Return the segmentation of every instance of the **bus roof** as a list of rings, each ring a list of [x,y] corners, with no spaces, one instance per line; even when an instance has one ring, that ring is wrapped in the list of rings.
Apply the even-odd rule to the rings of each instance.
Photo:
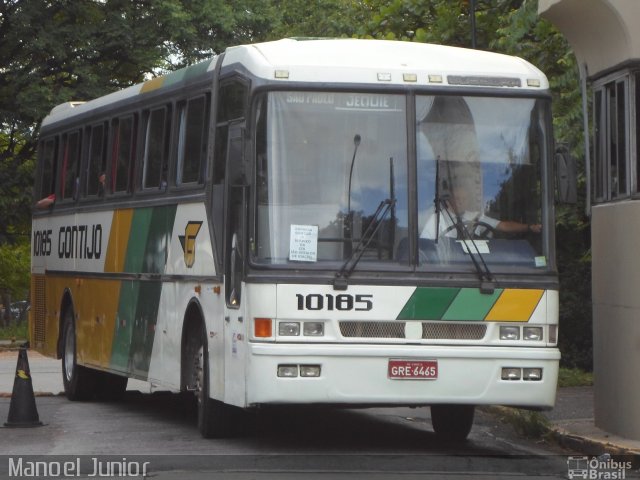
[[[298,82],[308,82],[421,85],[456,85],[488,87],[518,87],[528,89],[543,90],[549,88],[545,74],[531,64],[520,58],[491,52],[439,45],[410,42],[364,39],[285,39],[276,41],[232,47],[227,49],[222,66],[241,63],[255,75],[262,78]]]
[[[229,47],[225,53],[222,69],[240,64],[255,76],[270,81],[338,84],[360,84],[383,85],[492,87],[536,91],[547,90],[549,85],[546,76],[531,64],[520,58],[491,52],[439,45],[411,42],[364,39],[284,39],[277,41]],[[196,78],[215,69],[218,56],[209,60],[147,81],[87,102],[69,102],[56,106],[42,122],[44,126],[99,108]]]

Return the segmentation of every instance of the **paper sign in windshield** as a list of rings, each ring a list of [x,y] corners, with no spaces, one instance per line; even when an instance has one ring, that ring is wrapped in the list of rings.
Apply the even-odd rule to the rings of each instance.
[[[289,260],[294,261],[313,262],[317,261],[318,227],[317,225],[293,225],[292,223],[290,233],[290,247]]]
[[[456,242],[458,242],[461,246],[464,252],[467,253],[478,254],[476,253],[485,254],[490,254],[490,250],[489,248],[488,241],[484,240],[460,240]]]

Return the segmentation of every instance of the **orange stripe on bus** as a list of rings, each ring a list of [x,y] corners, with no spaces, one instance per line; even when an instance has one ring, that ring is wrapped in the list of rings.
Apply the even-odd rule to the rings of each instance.
[[[485,321],[504,321],[527,322],[533,313],[544,293],[544,290],[540,290],[534,289],[530,290],[524,289],[505,289],[500,297],[485,318]]]
[[[152,91],[161,88],[164,82],[164,77],[160,76],[145,82],[144,83],[140,89],[140,93],[144,93]]]
[[[133,209],[123,209],[114,211],[113,217],[104,269],[105,272],[122,272],[124,267],[133,215]]]

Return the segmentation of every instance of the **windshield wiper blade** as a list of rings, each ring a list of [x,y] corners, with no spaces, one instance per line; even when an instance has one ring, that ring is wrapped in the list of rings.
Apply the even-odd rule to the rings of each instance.
[[[447,205],[446,200],[440,199],[442,210],[448,215],[459,236],[466,245],[461,247],[465,253],[469,255],[480,279],[480,292],[486,294],[492,294],[495,290],[495,281],[491,272],[475,240],[460,217],[457,213],[455,220]],[[476,252],[472,252],[469,246],[469,242],[473,247]]]
[[[383,221],[387,215],[395,205],[396,200],[387,198],[380,203],[367,227],[363,233],[355,248],[336,274],[333,284],[335,290],[346,290],[348,285],[347,280],[360,260],[364,252],[382,225]]]

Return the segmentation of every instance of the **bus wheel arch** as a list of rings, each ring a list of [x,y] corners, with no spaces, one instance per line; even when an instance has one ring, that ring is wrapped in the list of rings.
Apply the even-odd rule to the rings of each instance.
[[[192,391],[195,396],[197,408],[197,421],[198,429],[204,438],[222,438],[232,436],[237,433],[238,427],[239,410],[220,401],[210,398],[209,344],[206,323],[200,305],[196,300],[192,300],[187,308],[183,326],[181,360],[181,390]]]
[[[64,390],[68,399],[73,400],[87,400],[93,397],[95,392],[96,380],[96,372],[77,364],[76,345],[77,345],[76,324],[76,317],[72,299],[68,290],[63,297],[60,313],[60,320],[62,332],[59,342]]]
[[[194,364],[192,360],[200,345],[200,340],[201,332],[205,327],[204,315],[200,304],[196,299],[192,299],[188,305],[184,316],[181,340],[181,391],[193,391],[195,387],[195,371]]]
[[[69,289],[65,289],[61,298],[59,311],[58,316],[58,331],[57,354],[57,358],[60,359],[62,358],[64,345],[64,338],[65,318],[67,310],[71,309],[75,316],[75,310],[73,306],[73,301],[71,293]]]

